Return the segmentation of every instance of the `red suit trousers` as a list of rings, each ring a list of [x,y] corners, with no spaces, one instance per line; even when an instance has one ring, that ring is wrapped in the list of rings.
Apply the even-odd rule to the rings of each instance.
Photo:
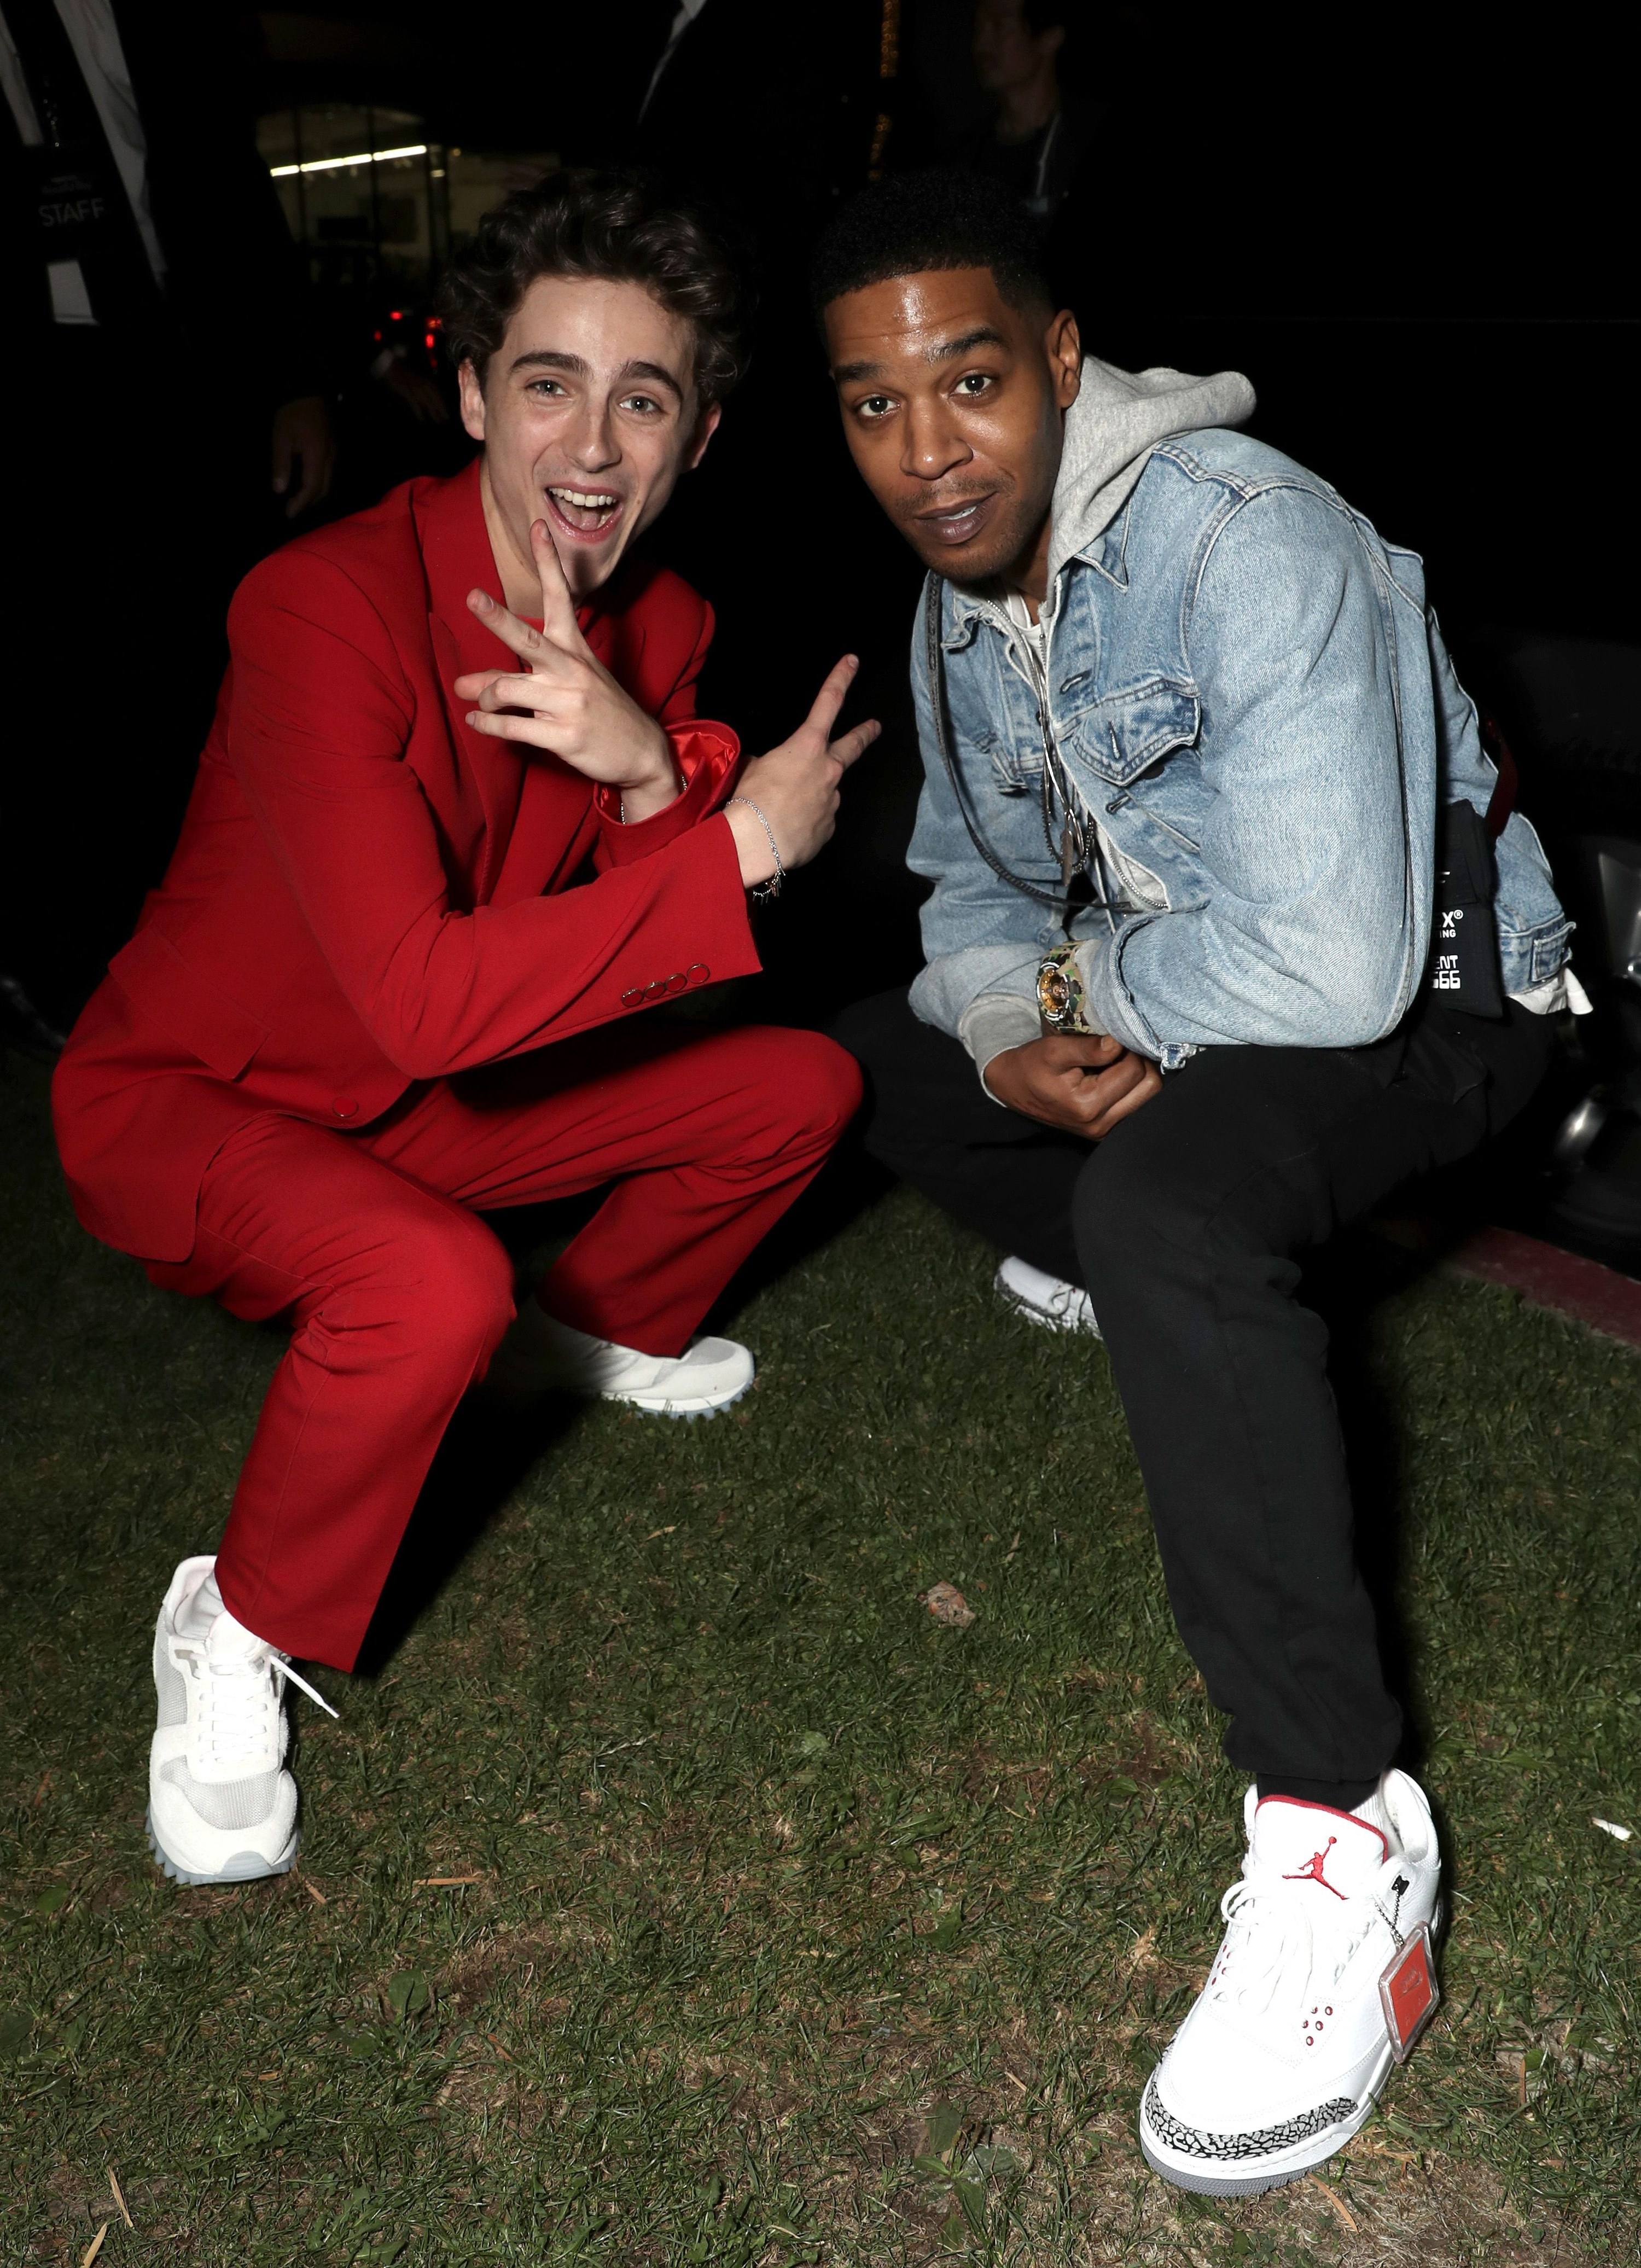
[[[297,1656],[351,1668],[434,1452],[463,1393],[482,1375],[514,1313],[512,1267],[502,1245],[477,1214],[614,1185],[537,1289],[542,1306],[580,1330],[657,1355],[678,1354],[734,1271],[816,1173],[858,1104],[859,1076],[851,1057],[814,1033],[758,1027],[695,1037],[670,1026],[604,1029],[495,1071],[414,1088],[385,1118],[354,1134],[268,1113],[235,1132],[210,1167],[201,1195],[196,1245],[186,1263],[148,1264],[158,1285],[216,1298],[233,1314],[258,1322],[288,1312],[293,1334],[267,1395],[217,1556],[217,1580],[229,1610],[261,1637]]]

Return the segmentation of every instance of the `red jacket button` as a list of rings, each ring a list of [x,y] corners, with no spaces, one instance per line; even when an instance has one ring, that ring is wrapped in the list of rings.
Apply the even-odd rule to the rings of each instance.
[[[645,997],[651,998],[658,998],[665,995],[668,988],[666,980],[658,979],[652,981],[645,989]]]
[[[349,1096],[339,1096],[334,1099],[332,1107],[334,1113],[339,1119],[349,1120],[357,1116],[359,1108],[357,1101]]]
[[[643,988],[632,988],[622,992],[622,1004],[624,1008],[630,1009],[635,1008],[642,1004],[645,997]]]
[[[703,983],[710,980],[710,972],[708,965],[699,962],[691,965],[687,973],[686,983],[692,986]]]

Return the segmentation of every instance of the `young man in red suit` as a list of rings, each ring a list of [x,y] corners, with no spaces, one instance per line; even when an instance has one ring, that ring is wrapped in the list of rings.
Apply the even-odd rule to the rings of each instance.
[[[815,854],[832,831],[842,772],[876,736],[872,724],[828,743],[855,665],[841,663],[793,739],[743,767],[733,733],[695,718],[695,683],[712,634],[711,609],[677,578],[634,557],[631,547],[710,442],[741,352],[734,273],[700,222],[630,177],[571,174],[507,201],[455,263],[445,319],[479,462],[453,481],[420,480],[261,563],[230,611],[231,664],[173,861],[69,1042],[53,1091],[59,1145],[80,1220],[166,1286],[216,1299],[247,1320],[288,1315],[293,1336],[270,1387],[218,1550],[177,1569],[158,1619],[149,1834],[166,1872],[188,1881],[242,1880],[289,1868],[298,1840],[283,1695],[291,1655],[351,1668],[433,1453],[462,1394],[484,1376],[514,1401],[552,1388],[620,1398],[654,1412],[711,1413],[747,1390],[754,1367],[745,1348],[691,1335],[733,1271],[815,1174],[859,1100],[853,1061],[820,1036],[778,1028],[696,1033],[643,1012],[668,998],[757,968],[746,901]],[[481,1213],[611,1184],[609,1196],[515,1315],[511,1264]]]

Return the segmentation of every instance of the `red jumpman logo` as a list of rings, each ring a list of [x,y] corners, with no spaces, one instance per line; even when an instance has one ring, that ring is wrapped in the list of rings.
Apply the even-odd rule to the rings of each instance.
[[[1345,1896],[1327,1879],[1323,1870],[1326,1858],[1337,1841],[1337,1837],[1330,1837],[1325,1848],[1315,1852],[1305,1867],[1294,1873],[1284,1874],[1282,1879],[1314,1881],[1343,1902]]]

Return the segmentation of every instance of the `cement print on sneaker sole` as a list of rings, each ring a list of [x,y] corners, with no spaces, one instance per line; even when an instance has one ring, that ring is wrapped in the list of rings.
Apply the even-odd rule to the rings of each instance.
[[[1199,2127],[1188,2127],[1166,2109],[1156,2093],[1156,2075],[1151,2075],[1140,2111],[1140,2147],[1150,2168],[1174,2189],[1186,2189],[1200,2198],[1258,2198],[1269,2189],[1284,2189],[1327,2163],[1367,2123],[1379,2087],[1369,2087],[1358,2103],[1349,2095],[1338,2095],[1270,2127],[1256,2127],[1244,2134],[1209,2134]],[[1161,2143],[1182,2156],[1202,2158],[1202,2170],[1164,2162],[1147,2139],[1147,2124]],[[1318,2144],[1292,2164],[1292,2154],[1309,2142]],[[1284,2167],[1270,2164],[1277,2157],[1291,2159]],[[1255,2170],[1260,2156],[1266,2160],[1262,2170]]]
[[[1354,2098],[1341,2096],[1268,2128],[1240,2134],[1216,2134],[1195,2129],[1174,2118],[1160,2102],[1153,2076],[1148,2087],[1143,2109],[1152,2129],[1167,2146],[1188,2155],[1235,2161],[1275,2154],[1297,2145],[1350,2117],[1358,2107]]]
[[[1376,2099],[1377,2088],[1370,2088],[1362,2102],[1341,2095],[1267,2128],[1240,2133],[1217,2133],[1194,2128],[1177,2119],[1161,2102],[1153,2073],[1143,2098],[1139,2137],[1143,2153],[1154,2171],[1174,2186],[1214,2197],[1254,2194],[1296,2182],[1335,2154],[1365,2122]],[[1277,2158],[1323,2134],[1331,2136],[1326,2146],[1300,2164],[1257,2171],[1255,2161]],[[1150,2146],[1146,2132],[1148,2125],[1160,2144],[1182,2156],[1204,2161],[1200,2174],[1162,2162]]]

